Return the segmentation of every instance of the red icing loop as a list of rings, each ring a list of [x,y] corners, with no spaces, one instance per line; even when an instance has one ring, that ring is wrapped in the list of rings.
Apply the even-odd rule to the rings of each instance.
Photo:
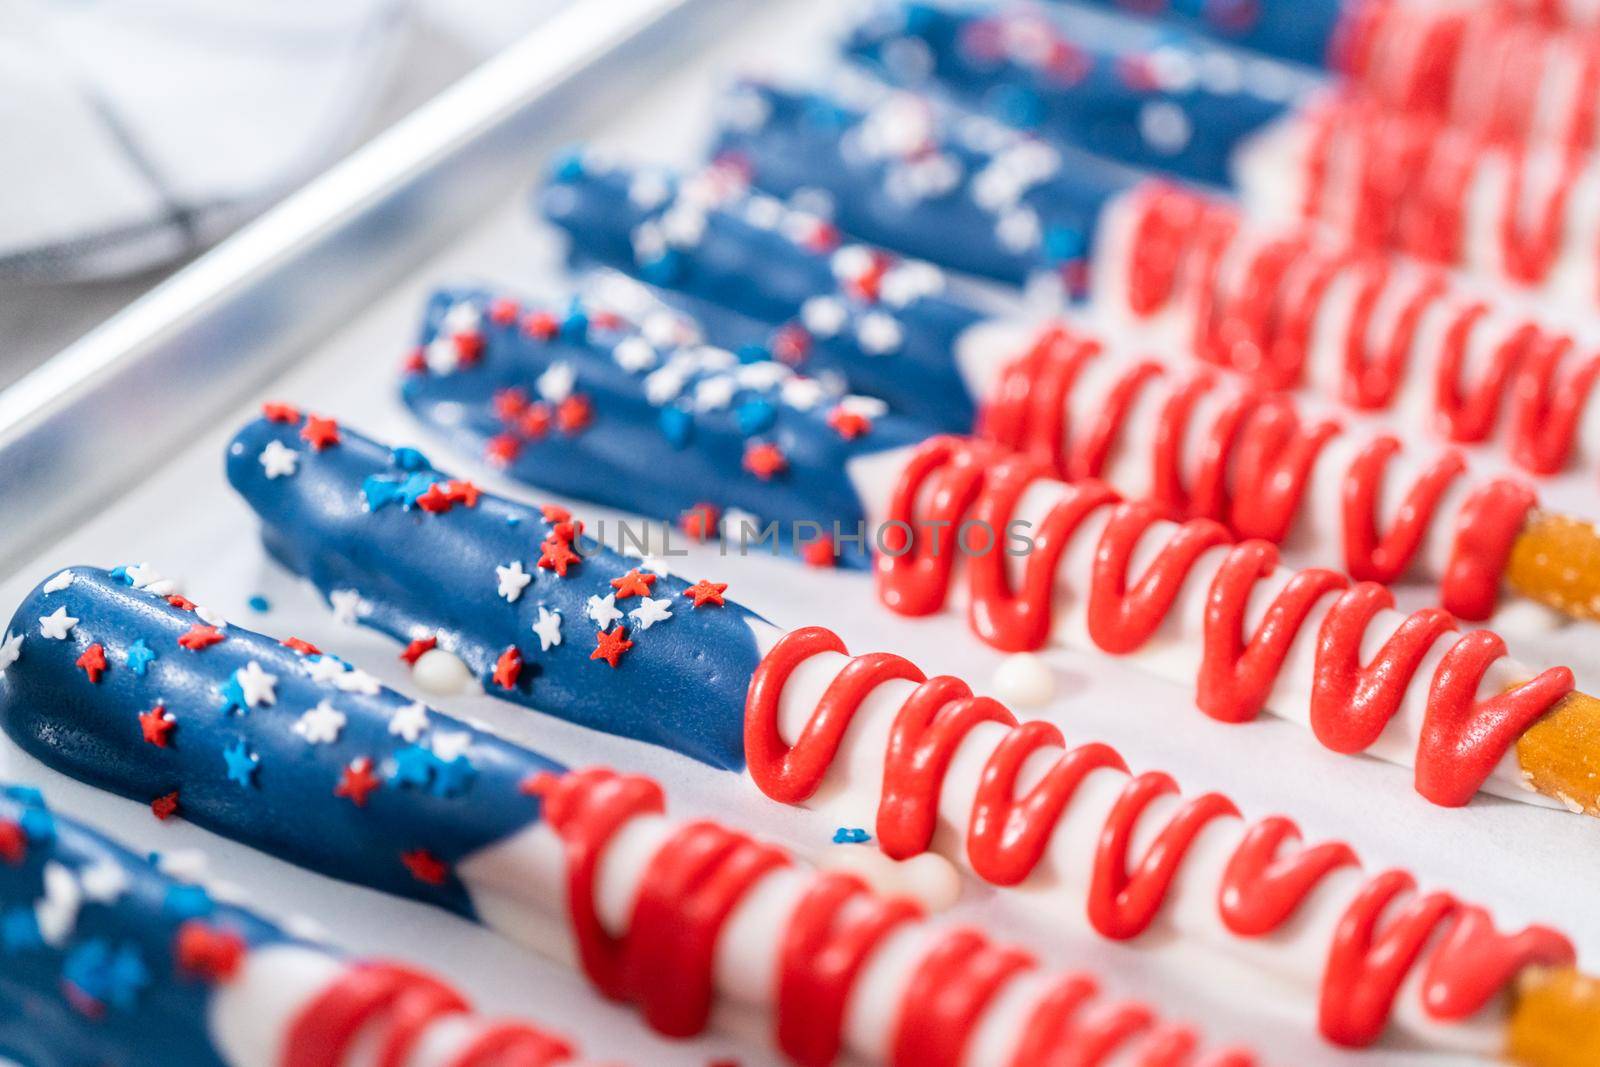
[[[672,835],[648,862],[625,934],[613,938],[595,914],[596,869],[610,842],[632,819],[662,812],[660,788],[650,780],[593,768],[539,780],[534,791],[544,798],[543,815],[567,845],[569,909],[584,970],[606,995],[639,1003],[656,1028],[684,1036],[702,1027],[714,990],[714,949],[731,911],[766,877],[789,862],[786,853],[711,823],[690,823]],[[800,1067],[823,1067],[836,1061],[843,1048],[843,1033],[859,979],[889,939],[922,915],[915,902],[877,897],[851,874],[820,873],[812,877],[779,934],[775,1035],[779,1048]],[[953,928],[931,939],[893,1010],[889,1063],[895,1067],[960,1065],[986,1012],[1011,983],[1038,970],[1026,952],[994,945],[976,931]],[[1066,1062],[1093,1067],[1115,1060],[1150,1067],[1253,1067],[1254,1057],[1236,1050],[1202,1055],[1193,1031],[1161,1023],[1140,1003],[1094,1004],[1096,984],[1083,975],[1066,975],[1035,1003],[1006,1067],[1049,1067]],[[766,692],[776,701],[777,690],[768,679]]]
[[[1118,754],[1101,744],[1065,750],[1058,730],[1040,721],[1018,725],[1003,706],[980,707],[963,682],[945,675],[928,680],[906,660],[879,655],[859,657],[841,668],[813,709],[803,742],[787,749],[779,742],[748,751],[748,770],[761,790],[779,799],[809,796],[821,785],[842,733],[870,695],[886,683],[909,686],[892,726],[876,830],[886,852],[900,859],[929,849],[951,756],[980,723],[997,722],[1010,728],[986,761],[969,821],[966,862],[981,877],[997,885],[1017,885],[1033,872],[1084,779],[1097,770],[1127,771]],[[1440,1020],[1462,1019],[1488,1004],[1525,965],[1570,962],[1573,948],[1557,933],[1537,925],[1512,936],[1495,932],[1486,913],[1439,893],[1418,897],[1407,874],[1391,871],[1372,877],[1346,908],[1330,947],[1321,993],[1321,1030],[1341,1044],[1362,1045],[1377,1039],[1407,974],[1423,966],[1424,1009]],[[1231,801],[1215,793],[1169,803],[1161,815],[1146,816],[1154,802],[1176,795],[1177,785],[1163,773],[1128,777],[1098,836],[1085,906],[1090,925],[1108,939],[1135,938],[1155,920],[1200,835],[1216,821],[1241,818]],[[1294,822],[1274,816],[1246,827],[1226,866],[1217,893],[1218,916],[1240,937],[1266,936],[1290,923],[1332,873],[1359,862],[1342,842],[1303,848]],[[918,1042],[975,1015],[997,973],[1019,965],[1012,955],[949,943],[939,958],[963,973],[938,979],[951,1001],[896,1040],[913,1042],[918,1063],[943,1063]],[[848,653],[833,632],[813,627],[792,632],[776,643],[755,672],[746,706],[746,735],[776,737],[780,703],[794,671],[815,655]],[[848,889],[834,883],[803,910],[802,934],[791,933],[792,959],[821,957],[822,926],[832,929]],[[896,921],[877,913],[844,930],[846,944],[828,961],[828,975],[853,976],[872,942]],[[1050,1038],[1074,1011],[1076,987],[1061,987],[1048,1019],[1037,1024],[1023,1043],[1043,1064]],[[835,987],[832,1000],[818,991],[821,975],[809,971],[791,980],[825,1019],[837,1020],[844,994]],[[1026,795],[1017,796],[1018,771],[1046,746],[1064,749]],[[1143,855],[1133,855],[1133,838],[1147,816],[1161,820],[1160,829]],[[1386,591],[1365,585],[1343,595],[1364,609],[1383,603]],[[1386,905],[1404,894],[1408,898],[1390,924],[1379,931]],[[1355,682],[1378,687],[1375,677],[1361,674]],[[812,1052],[824,1046],[815,1036],[803,1043]],[[1481,651],[1473,641],[1462,656]]]
[[[1445,614],[1425,609],[1407,617],[1369,665],[1359,662],[1361,644],[1378,611],[1393,605],[1383,588],[1363,583],[1346,592],[1342,576],[1316,569],[1298,573],[1273,597],[1255,634],[1246,639],[1242,626],[1254,593],[1277,563],[1270,545],[1247,541],[1228,548],[1210,582],[1196,689],[1199,709],[1225,722],[1247,722],[1264,707],[1294,640],[1317,604],[1337,593],[1319,627],[1310,712],[1313,731],[1332,749],[1349,752],[1367,748],[1397,711],[1430,649],[1455,626]],[[1175,527],[1138,578],[1131,577],[1132,558],[1158,518],[1152,505],[1120,503],[1096,482],[1060,484],[1060,495],[1038,527],[1035,550],[1026,557],[1021,589],[1012,590],[1006,572],[1008,558],[994,550],[971,557],[967,569],[969,623],[983,640],[1007,651],[1040,647],[1047,638],[1058,585],[1072,587],[1086,603],[1087,632],[1097,648],[1117,655],[1137,651],[1162,626],[1201,557],[1227,544],[1221,526],[1199,519]],[[924,443],[906,465],[886,516],[892,533],[913,532],[875,559],[883,602],[905,615],[938,611],[948,596],[956,553],[947,541],[968,517],[1009,530],[1015,502],[1036,474],[1021,456],[995,460],[992,446],[944,436]],[[1556,667],[1504,692],[1480,700],[1476,693],[1491,665],[1505,654],[1504,644],[1487,633],[1454,640],[1429,684],[1422,733],[1414,761],[1418,791],[1437,804],[1460,805],[1472,796],[1521,732],[1575,687],[1571,670]],[[1086,581],[1073,582],[1059,568],[1065,544],[1093,512],[1111,507]],[[746,753],[753,765],[764,759],[768,749],[753,746]],[[827,726],[836,739],[844,727],[831,721]]]
[[[1008,367],[981,421],[983,436],[1022,453],[1066,481],[1098,478],[1117,443],[1134,449],[1128,415],[1136,397],[1146,390],[1160,389],[1160,413],[1149,453],[1152,502],[1165,515],[1181,519],[1214,518],[1236,535],[1280,542],[1288,536],[1325,446],[1339,431],[1333,423],[1304,424],[1286,397],[1235,390],[1201,429],[1198,456],[1191,447],[1195,404],[1219,386],[1209,374],[1179,374],[1155,364],[1137,364],[1119,376],[1102,396],[1076,406],[1094,413],[1085,427],[1066,425],[1081,370],[1103,354],[1099,344],[1054,327],[1044,332],[1028,353]],[[1467,471],[1461,456],[1447,451],[1403,489],[1387,485],[1389,466],[1401,447],[1394,438],[1379,437],[1362,449],[1342,473],[1341,509],[1344,568],[1357,579],[1393,583],[1411,568],[1450,490]],[[1458,510],[1450,559],[1441,578],[1441,600],[1456,614],[1479,619],[1492,612],[1506,560],[1536,495],[1522,483],[1496,478],[1475,489]],[[972,516],[1000,529],[1024,483],[1020,469],[991,475],[988,495],[976,494],[981,466],[951,477],[951,497],[989,505]],[[1168,549],[1187,559],[1222,539],[1220,530],[1196,527],[1185,531]],[[1142,642],[1143,636],[1096,634],[1101,646],[1118,652]],[[1402,500],[1386,530],[1379,523],[1380,502],[1393,494]],[[1115,518],[1115,524],[1146,525],[1158,516],[1149,509]],[[929,550],[947,561],[954,554],[947,535]],[[1127,561],[1111,558],[1106,565],[1119,572]],[[995,571],[984,581],[1002,581],[1004,574]]]
[[[363,1050],[375,1048],[377,1067],[403,1067],[429,1029],[447,1019],[470,1011],[470,1006],[455,989],[428,975],[395,964],[373,963],[349,967],[302,1009],[291,1025],[283,1046],[282,1067],[341,1067]],[[447,1061],[447,1067],[547,1067],[570,1059],[573,1051],[563,1042],[527,1024],[500,1023],[487,1026]]]
[[[1191,347],[1195,356],[1245,374],[1266,388],[1285,389],[1303,384],[1313,329],[1332,330],[1345,348],[1338,389],[1344,403],[1364,411],[1392,407],[1409,375],[1426,374],[1438,427],[1451,441],[1483,443],[1504,428],[1509,455],[1520,466],[1539,475],[1557,472],[1569,464],[1588,403],[1600,380],[1600,353],[1579,354],[1571,338],[1542,329],[1529,320],[1495,318],[1481,301],[1466,300],[1438,276],[1412,281],[1392,313],[1380,316],[1377,308],[1401,279],[1383,260],[1330,249],[1308,240],[1244,242],[1232,209],[1155,183],[1139,196],[1127,260],[1127,303],[1137,317],[1148,318],[1178,306],[1192,325]],[[1434,262],[1458,263],[1470,167],[1478,155],[1452,139],[1373,119],[1356,122],[1347,108],[1316,110],[1308,176],[1308,217],[1354,216],[1356,244],[1370,249],[1394,247]],[[1506,259],[1530,282],[1542,277],[1541,263],[1560,252],[1556,207],[1546,204],[1537,241],[1522,234],[1512,208],[1502,229]],[[1329,203],[1334,149],[1362,154],[1359,202],[1347,209]],[[1423,321],[1432,315],[1444,315],[1437,351],[1423,351]],[[1347,307],[1326,304],[1333,279],[1347,277],[1353,290]],[[1034,399],[1034,409],[1050,413],[1042,399]],[[1477,346],[1484,358],[1467,357]]]

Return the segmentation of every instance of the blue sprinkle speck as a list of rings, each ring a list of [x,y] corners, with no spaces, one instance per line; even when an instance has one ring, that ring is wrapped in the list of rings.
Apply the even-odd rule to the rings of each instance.
[[[871,841],[871,836],[865,829],[852,827],[839,827],[833,835],[833,844],[862,844]]]
[[[263,595],[257,594],[251,596],[247,602],[250,609],[259,613],[265,613],[271,610],[271,606],[270,601]]]

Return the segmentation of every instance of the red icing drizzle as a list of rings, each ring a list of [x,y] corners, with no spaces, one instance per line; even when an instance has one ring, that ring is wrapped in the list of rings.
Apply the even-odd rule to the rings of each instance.
[[[982,436],[1030,456],[1064,481],[1097,478],[1118,447],[1141,447],[1129,438],[1128,417],[1135,404],[1155,389],[1161,412],[1150,446],[1152,499],[1171,519],[1211,518],[1225,524],[1234,535],[1280,542],[1287,536],[1323,449],[1340,431],[1334,423],[1304,424],[1291,401],[1282,396],[1240,390],[1201,428],[1198,457],[1188,448],[1196,403],[1222,384],[1207,373],[1180,375],[1152,361],[1132,365],[1101,394],[1077,405],[1093,414],[1084,426],[1069,425],[1068,411],[1083,369],[1103,355],[1100,344],[1053,327],[1024,356],[1006,368],[981,420]],[[1390,528],[1381,530],[1377,516],[1390,463],[1401,447],[1394,437],[1380,436],[1361,450],[1346,468],[1342,480],[1343,569],[1359,580],[1393,583],[1410,568],[1449,488],[1465,473],[1465,462],[1454,451],[1443,454],[1399,494],[1402,503]],[[1505,564],[1526,514],[1536,502],[1532,491],[1520,483],[1498,478],[1474,490],[1455,515],[1456,535],[1441,587],[1443,605],[1458,615],[1481,619],[1493,610]]]
[[[607,997],[637,1004],[656,1029],[679,1037],[696,1033],[705,1025],[714,993],[714,949],[730,913],[763,878],[790,863],[787,853],[711,822],[687,823],[656,851],[642,877],[626,933],[616,938],[604,929],[594,906],[599,863],[612,839],[633,819],[662,813],[665,804],[659,786],[649,779],[594,768],[541,779],[535,791],[544,798],[543,816],[566,843],[568,905],[584,971]],[[920,919],[920,910],[908,900],[879,898],[852,875],[822,872],[813,878],[779,934],[775,1043],[800,1067],[825,1067],[840,1056],[847,1010],[858,979],[889,936]],[[1012,982],[1038,968],[1029,954],[993,944],[976,931],[956,927],[929,943],[896,1008],[888,1062],[896,1067],[958,1067],[973,1035],[995,998]],[[1159,1023],[1149,1009],[1133,1003],[1093,1005],[1096,983],[1081,974],[1056,979],[1028,1017],[1009,1067],[1046,1067],[1068,1061],[1090,1067],[1132,1052],[1137,1067],[1250,1067],[1255,1059],[1237,1050],[1201,1055],[1191,1030]]]
[[[1327,327],[1330,315],[1345,315],[1335,326],[1345,348],[1339,399],[1354,408],[1370,410],[1392,407],[1409,375],[1428,374],[1436,421],[1449,440],[1482,443],[1503,428],[1512,460],[1537,474],[1555,473],[1568,465],[1589,400],[1600,380],[1600,353],[1580,354],[1572,339],[1525,320],[1491,322],[1486,303],[1462,299],[1441,277],[1417,283],[1393,316],[1376,321],[1378,303],[1394,282],[1393,270],[1382,258],[1337,252],[1307,239],[1268,240],[1259,247],[1241,246],[1237,216],[1230,209],[1165,186],[1152,186],[1141,195],[1128,258],[1128,304],[1137,316],[1148,317],[1180,305],[1193,324],[1192,353],[1277,390],[1303,384],[1313,326]],[[1455,261],[1460,201],[1442,217],[1440,203],[1411,207],[1404,221],[1389,218],[1400,199],[1388,178],[1372,177],[1356,214],[1363,220],[1357,236],[1368,245],[1393,245],[1436,261]],[[1396,181],[1413,177],[1423,163],[1404,152],[1375,152],[1369,163],[1393,171]],[[1328,309],[1325,299],[1333,281],[1343,275],[1354,286],[1349,312]],[[1422,350],[1420,326],[1427,314],[1445,314],[1437,351]],[[1489,350],[1476,374],[1468,374],[1468,353],[1477,345]],[[1310,188],[1320,190],[1323,184],[1314,152]],[[1516,257],[1525,264],[1538,256],[1525,248]],[[1307,208],[1311,215],[1333,210],[1317,203]]]
[[[397,965],[376,963],[351,966],[310,1002],[293,1021],[285,1040],[281,1067],[342,1067],[358,1048],[370,1048],[369,1042],[376,1041],[378,1067],[403,1067],[429,1029],[448,1018],[470,1012],[470,1005],[455,989],[428,975]],[[573,1051],[563,1042],[527,1024],[507,1022],[487,1025],[448,1061],[448,1067],[545,1067],[569,1060]]]
[[[1318,631],[1310,700],[1310,725],[1325,745],[1339,751],[1359,751],[1372,743],[1401,705],[1431,647],[1456,629],[1454,619],[1431,608],[1409,615],[1369,662],[1360,661],[1361,643],[1379,609],[1393,607],[1392,594],[1376,583],[1350,584],[1341,574],[1316,568],[1298,572],[1273,599],[1255,633],[1245,632],[1245,617],[1254,591],[1277,565],[1277,550],[1259,539],[1233,544],[1223,526],[1201,518],[1175,526],[1142,574],[1132,572],[1132,554],[1162,516],[1151,503],[1124,503],[1097,481],[1058,483],[1059,497],[1030,533],[1034,543],[1015,588],[1009,570],[1012,558],[994,549],[965,559],[969,622],[981,639],[1006,651],[1038,648],[1050,637],[1057,587],[1070,586],[1085,603],[1088,637],[1100,649],[1117,655],[1136,651],[1160,628],[1202,554],[1224,553],[1207,595],[1195,702],[1204,713],[1226,722],[1247,722],[1264,708],[1293,642],[1320,601],[1332,598]],[[874,561],[882,600],[901,615],[924,615],[940,610],[948,596],[960,527],[969,520],[997,531],[1011,531],[1017,501],[1028,487],[1048,475],[1035,460],[962,438],[938,437],[921,444],[902,472],[886,514],[885,549]],[[1427,685],[1426,710],[1414,763],[1416,790],[1436,804],[1461,806],[1473,796],[1521,732],[1573,689],[1571,670],[1555,667],[1504,692],[1478,700],[1477,690],[1488,669],[1506,651],[1499,637],[1485,630],[1454,638]],[[1107,512],[1088,574],[1062,574],[1062,555],[1077,530],[1096,512]]]
[[[882,848],[902,860],[930,847],[946,772],[956,751],[979,722],[996,722],[1010,728],[984,765],[966,840],[967,862],[979,876],[997,885],[1016,885],[1031,874],[1086,776],[1102,768],[1127,771],[1117,752],[1097,743],[1069,749],[1055,726],[1038,720],[1019,724],[1007,709],[947,675],[928,679],[914,665],[897,656],[878,654],[853,658],[830,683],[792,747],[778,733],[780,699],[794,669],[817,654],[849,652],[831,630],[813,627],[786,634],[759,665],[748,695],[745,726],[748,769],[763,793],[785,803],[802,803],[819,788],[853,717],[875,688],[894,678],[915,684],[892,723],[876,830]],[[1347,905],[1329,947],[1320,993],[1319,1028],[1332,1042],[1359,1047],[1379,1038],[1406,975],[1421,967],[1424,1007],[1436,1020],[1463,1020],[1487,1004],[1525,965],[1570,963],[1573,947],[1559,933],[1535,925],[1511,936],[1496,932],[1486,912],[1440,891],[1417,895],[1410,875],[1393,869],[1370,877]],[[1154,920],[1199,835],[1213,822],[1240,817],[1229,799],[1209,793],[1176,804],[1148,851],[1136,856],[1130,842],[1150,803],[1178,792],[1169,776],[1153,772],[1129,777],[1097,840],[1086,907],[1091,926],[1107,938],[1137,937]],[[1216,895],[1219,917],[1239,937],[1265,936],[1289,922],[1331,873],[1359,862],[1342,842],[1303,847],[1296,824],[1280,816],[1249,825],[1229,861]],[[1050,770],[1024,795],[1017,795],[1018,774],[1028,759],[1045,748],[1061,750]],[[972,987],[1012,965],[1009,956],[985,956],[983,972],[966,976]]]

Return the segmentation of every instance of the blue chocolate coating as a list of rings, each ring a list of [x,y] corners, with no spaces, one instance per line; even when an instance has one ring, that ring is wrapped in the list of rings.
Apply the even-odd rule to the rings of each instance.
[[[420,338],[422,352],[467,341],[478,349],[471,361],[457,362],[448,346],[443,359],[420,361],[404,379],[402,393],[418,417],[477,454],[497,440],[516,442],[514,455],[498,460],[517,479],[574,497],[588,499],[659,519],[674,520],[705,503],[754,515],[754,527],[776,523],[776,547],[793,554],[808,535],[839,528],[854,532],[865,522],[865,509],[846,473],[846,463],[861,456],[915,443],[938,430],[897,414],[878,413],[864,399],[829,396],[824,387],[747,348],[740,356],[695,342],[658,348],[620,317],[589,314],[581,303],[561,313],[568,325],[553,336],[540,336],[525,327],[534,312],[508,299],[470,288],[438,291],[428,303]],[[576,430],[562,429],[540,395],[540,377],[570,370],[572,394],[593,414],[587,424]],[[775,447],[783,458],[784,469],[764,477],[748,468],[750,455]],[[865,546],[841,542],[839,563],[866,568],[871,558]],[[520,428],[531,415],[537,419],[536,433]],[[795,545],[796,522],[809,521]],[[683,321],[683,331],[693,337],[694,324]],[[458,333],[454,321],[475,323]]]
[[[953,347],[962,332],[988,315],[983,302],[948,287],[938,269],[860,246],[839,247],[835,230],[819,218],[785,208],[774,199],[730,188],[714,203],[670,175],[602,165],[575,152],[560,163],[538,198],[544,214],[571,234],[573,259],[612,266],[685,298],[716,341],[726,320],[707,309],[718,307],[774,327],[767,347],[812,375],[842,374],[854,391],[886,400],[893,410],[947,431],[970,431],[977,408],[954,362]],[[864,268],[880,276],[881,284],[866,292],[855,282]],[[891,345],[876,344],[875,329],[886,325],[897,335]],[[640,197],[640,184],[659,188],[659,195]],[[818,310],[829,312],[833,321],[820,325]],[[726,180],[711,174],[696,182]]]
[[[743,767],[742,723],[745,692],[759,656],[751,612],[734,604],[693,608],[683,580],[663,575],[655,579],[651,595],[669,601],[672,617],[643,629],[633,619],[638,597],[616,601],[633,646],[613,666],[592,657],[600,629],[586,613],[589,598],[613,594],[612,582],[638,567],[639,562],[580,535],[573,546],[582,561],[571,564],[564,576],[538,565],[543,547],[557,539],[557,524],[532,507],[484,493],[476,502],[433,514],[415,502],[428,485],[446,478],[413,449],[389,449],[344,428],[339,442],[317,452],[301,438],[302,423],[259,419],[242,428],[228,449],[227,477],[262,519],[264,544],[275,557],[327,595],[352,590],[361,597],[360,622],[402,640],[427,632],[460,658],[492,694],[606,732],[660,745],[721,768]],[[269,479],[258,458],[271,441],[300,453],[297,472]],[[497,567],[517,564],[531,579],[513,603],[497,594]],[[561,644],[544,649],[534,630],[541,608],[560,615]],[[515,683],[507,689],[494,679],[497,661],[513,647],[524,661]]]
[[[1358,6],[1362,0],[1152,0],[1077,0],[1081,3],[1116,9],[1139,17],[1150,17],[1230,43],[1298,63],[1322,66],[1330,62],[1330,50],[1345,14]]]
[[[412,740],[390,730],[395,712],[413,702],[326,657],[304,653],[265,636],[228,624],[222,641],[196,650],[178,643],[201,619],[163,597],[131,586],[119,573],[79,566],[66,588],[47,592],[43,583],[18,606],[8,632],[24,636],[19,658],[0,678],[0,724],[21,747],[45,763],[92,785],[145,802],[177,791],[180,815],[215,832],[330,876],[471,914],[467,895],[453,875],[434,885],[415,876],[402,857],[422,850],[448,866],[538,820],[538,802],[518,792],[528,775],[560,768],[545,758],[429,710],[430,727]],[[382,784],[360,805],[335,793],[348,767],[365,759]],[[315,743],[296,729],[303,715],[320,705],[345,716],[335,738]],[[260,696],[252,707],[236,673],[252,664],[274,678],[271,703]],[[173,721],[165,747],[147,740],[140,715],[161,705]],[[43,636],[39,620],[63,608],[77,623],[62,641]],[[76,663],[92,644],[102,647],[106,665],[97,682]]]
[[[1119,161],[1218,186],[1228,185],[1233,154],[1245,139],[1282,115],[1324,81],[1319,71],[1237,51],[1193,32],[1096,10],[1065,5],[910,2],[901,0],[880,9],[857,26],[846,44],[846,53],[897,84],[940,89],[959,102],[1015,126]]]
[[[18,787],[0,787],[0,824],[21,835],[20,859],[0,863],[0,1055],[30,1067],[220,1067],[224,1063],[209,1034],[207,1013],[212,987],[203,979],[180,969],[175,949],[179,928],[191,918],[239,939],[250,948],[291,940],[277,927],[244,910],[212,901],[201,887],[176,881],[148,860],[126,850],[84,826],[52,814],[35,791]],[[36,908],[50,908],[46,868],[79,902],[64,928],[41,929]],[[115,894],[83,889],[86,871],[92,879],[110,874],[117,885]]]
[[[755,186],[785,198],[818,190],[828,193],[832,220],[854,237],[953,269],[1021,285],[1040,271],[1073,271],[1092,255],[1096,225],[1107,202],[1145,180],[1143,173],[1069,146],[1052,145],[980,116],[957,111],[926,95],[852,87],[848,104],[840,95],[746,81],[729,92],[715,146],[717,158],[743,166]]]

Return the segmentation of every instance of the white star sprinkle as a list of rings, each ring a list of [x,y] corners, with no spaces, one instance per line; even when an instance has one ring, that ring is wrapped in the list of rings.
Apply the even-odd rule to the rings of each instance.
[[[547,651],[554,646],[558,646],[562,643],[561,626],[561,616],[559,612],[551,612],[543,604],[538,607],[538,617],[531,627],[540,640],[541,651]]]
[[[0,641],[0,676],[20,658],[20,651],[24,638],[22,634],[8,631],[3,641]]]
[[[586,613],[590,619],[594,621],[599,628],[603,630],[609,629],[612,624],[623,617],[623,612],[615,607],[615,592],[602,597],[593,594],[588,598]]]
[[[731,404],[738,387],[731,376],[720,375],[703,379],[696,384],[694,392],[694,402],[697,409],[701,411],[723,410]]]
[[[571,363],[560,361],[553,364],[536,379],[536,388],[542,398],[549,403],[559,403],[570,396],[576,382],[576,373]]]
[[[293,727],[294,732],[308,743],[313,745],[336,742],[347,721],[346,716],[324,700],[302,714]]]
[[[164,577],[148,563],[140,563],[123,568],[133,588],[161,596],[170,596],[178,591],[177,583]]]
[[[358,590],[350,589],[332,590],[329,595],[329,603],[337,620],[347,625],[355,625],[365,609],[365,605]]]
[[[457,371],[460,361],[460,349],[453,337],[441,336],[430,342],[423,350],[424,361],[431,372],[440,375],[447,375]]]
[[[74,579],[72,571],[63,570],[47,581],[42,587],[42,591],[47,594],[63,591],[71,585]]]
[[[55,861],[50,861],[43,868],[43,895],[35,903],[35,918],[41,938],[48,944],[59,948],[66,942],[75,927],[83,895],[78,882],[72,871]]]
[[[617,344],[612,353],[614,361],[624,369],[632,373],[641,373],[652,369],[657,365],[659,358],[657,353],[648,341],[638,336],[630,336]]]
[[[857,325],[856,332],[856,339],[862,351],[869,355],[887,355],[900,348],[903,340],[903,332],[898,322],[890,316],[881,312],[873,311],[863,316]]]
[[[388,726],[388,732],[392,735],[399,736],[409,743],[415,744],[430,725],[426,706],[419,702],[414,702],[398,709],[393,713]]]
[[[449,334],[470,333],[477,331],[482,322],[482,312],[472,301],[460,301],[451,306],[442,318],[441,323],[444,332]]]
[[[296,450],[289,448],[280,441],[273,439],[263,448],[258,457],[266,478],[272,480],[285,476],[292,476],[296,474],[299,454]]]
[[[52,614],[39,619],[42,636],[56,640],[65,640],[80,620],[67,614],[66,608],[62,606],[57,608]]]
[[[196,605],[194,609],[196,615],[207,624],[220,629],[227,626],[227,622],[221,614],[201,605]]]
[[[111,860],[100,860],[80,872],[80,885],[85,898],[96,903],[110,904],[119,899],[128,886],[128,877],[121,867]]]
[[[332,656],[324,654],[307,660],[305,666],[306,672],[311,679],[322,684],[337,684],[339,679],[346,673],[346,667],[343,663]]]
[[[251,660],[242,668],[235,672],[235,678],[247,706],[251,708],[275,704],[275,686],[278,680],[276,676],[269,673],[262,669],[258,662]]]
[[[364,671],[353,668],[348,668],[333,679],[333,683],[337,689],[343,692],[354,692],[369,695],[375,695],[380,691],[381,685],[375,677]]]
[[[669,619],[672,615],[670,608],[671,601],[666,598],[651,598],[647,596],[641,599],[640,605],[629,613],[629,618],[633,620],[639,630],[647,630],[655,623]]]
[[[787,380],[780,387],[780,395],[784,403],[799,410],[809,410],[815,407],[824,399],[827,390],[815,379],[796,376]]]
[[[806,300],[801,308],[801,320],[807,331],[820,338],[828,338],[836,335],[843,326],[847,318],[847,310],[841,302],[834,298],[818,296]]]
[[[435,733],[431,739],[429,747],[438,758],[448,763],[464,754],[473,742],[471,734],[464,732],[454,732],[452,733]]]
[[[495,567],[498,580],[498,594],[509,603],[515,603],[533,578],[524,570],[520,561],[514,561],[508,565]]]

